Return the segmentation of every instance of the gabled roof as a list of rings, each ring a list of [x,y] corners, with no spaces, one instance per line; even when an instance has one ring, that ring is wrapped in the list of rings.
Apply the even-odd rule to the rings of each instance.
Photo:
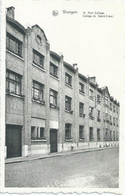
[[[47,42],[47,38],[44,31],[39,25],[36,24],[31,27],[32,28],[36,27],[40,29],[42,33],[43,33],[46,40]]]

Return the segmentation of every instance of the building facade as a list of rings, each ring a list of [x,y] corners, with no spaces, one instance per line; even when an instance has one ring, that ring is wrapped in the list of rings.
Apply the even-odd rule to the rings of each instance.
[[[14,7],[9,7],[7,10],[6,22],[7,20],[6,31],[6,138],[5,155],[7,158],[21,156],[25,156],[37,154],[43,154],[55,152],[60,152],[80,149],[101,147],[117,145],[119,140],[119,118],[120,106],[118,101],[111,96],[107,87],[99,88],[95,77],[86,77],[79,72],[76,64],[72,65],[64,61],[63,56],[56,53],[50,50],[50,45],[44,32],[38,25],[35,25],[30,28],[25,29],[14,17]]]

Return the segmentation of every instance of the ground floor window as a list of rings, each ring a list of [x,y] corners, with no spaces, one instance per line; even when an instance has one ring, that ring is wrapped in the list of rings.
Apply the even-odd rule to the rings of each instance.
[[[110,131],[110,141],[112,141],[112,131]]]
[[[71,139],[71,124],[67,123],[65,125],[65,139]]]
[[[93,129],[93,127],[90,127],[89,130],[89,140],[92,141],[94,140]]]
[[[97,129],[97,140],[100,140],[100,129]]]
[[[115,131],[113,131],[113,140],[115,140]]]
[[[31,140],[34,140],[45,139],[44,131],[44,127],[38,127],[32,126],[31,129]]]
[[[79,139],[84,139],[84,126],[80,125],[79,128]]]

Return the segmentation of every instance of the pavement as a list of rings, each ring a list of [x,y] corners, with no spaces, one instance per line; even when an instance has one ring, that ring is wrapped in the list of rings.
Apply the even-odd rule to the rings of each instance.
[[[65,152],[60,152],[45,154],[38,154],[29,156],[21,157],[9,158],[5,159],[5,164],[15,163],[19,163],[29,161],[42,159],[56,157],[70,155],[81,153],[91,152],[94,151],[105,150],[114,148],[118,148],[118,146],[111,146],[113,147],[107,146],[109,147],[98,148],[94,148],[84,149],[71,151]]]

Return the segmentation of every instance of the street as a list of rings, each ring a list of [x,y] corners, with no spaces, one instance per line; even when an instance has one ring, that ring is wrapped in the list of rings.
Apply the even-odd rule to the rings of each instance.
[[[19,163],[5,164],[5,186],[8,187],[69,187],[97,188],[119,188],[119,148],[111,148],[106,150],[94,151],[88,152],[63,156],[47,158],[43,159],[24,162]]]

